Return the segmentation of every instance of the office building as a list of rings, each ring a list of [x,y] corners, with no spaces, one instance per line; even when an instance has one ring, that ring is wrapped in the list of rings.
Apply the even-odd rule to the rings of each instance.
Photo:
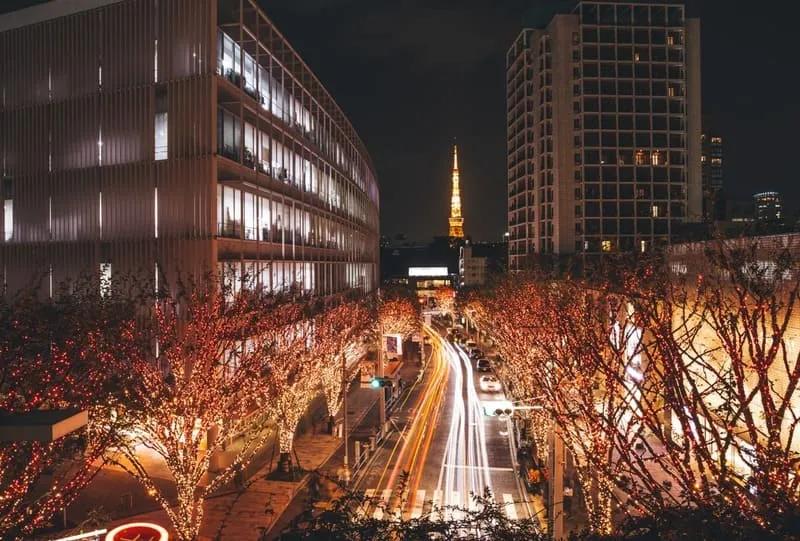
[[[686,18],[683,4],[581,1],[563,10],[539,7],[532,11],[507,54],[507,109],[509,266],[512,271],[533,264],[538,258],[571,254],[593,255],[623,251],[646,251],[668,242],[680,223],[702,219],[700,80],[700,21]]]
[[[760,223],[769,223],[776,224],[782,222],[782,199],[779,193],[774,191],[767,191],[765,192],[757,193],[753,195],[753,199],[755,211],[755,220]]]
[[[323,296],[351,288],[372,289],[378,286],[378,186],[371,158],[348,119],[319,80],[253,0],[56,0],[0,16],[0,157],[2,161],[3,235],[0,253],[3,282],[9,292],[21,288],[36,273],[47,273],[50,286],[86,270],[105,279],[127,271],[145,271],[157,281],[174,279],[176,272],[219,271],[237,287],[260,287],[273,292],[291,287]]]
[[[707,221],[721,220],[725,218],[714,208],[722,205],[715,204],[723,186],[723,140],[721,136],[703,132],[701,136],[701,163],[703,198],[703,217]]]

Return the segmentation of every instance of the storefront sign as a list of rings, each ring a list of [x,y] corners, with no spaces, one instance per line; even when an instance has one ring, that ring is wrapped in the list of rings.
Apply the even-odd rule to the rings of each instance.
[[[137,523],[130,523],[119,526],[108,532],[104,541],[168,541],[168,532],[162,527],[158,525],[150,523],[139,522]]]

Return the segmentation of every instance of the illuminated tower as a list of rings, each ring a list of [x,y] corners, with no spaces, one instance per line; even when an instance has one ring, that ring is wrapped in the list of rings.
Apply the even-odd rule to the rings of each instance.
[[[452,175],[451,213],[449,219],[449,236],[453,238],[464,238],[463,219],[461,212],[461,202],[459,182],[459,174],[457,156],[457,146],[454,144],[454,161]]]

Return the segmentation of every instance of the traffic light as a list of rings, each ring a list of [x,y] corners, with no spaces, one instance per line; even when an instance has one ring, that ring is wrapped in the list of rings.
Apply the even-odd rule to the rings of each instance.
[[[393,382],[387,378],[373,377],[370,383],[371,388],[378,389],[384,387],[393,387]]]

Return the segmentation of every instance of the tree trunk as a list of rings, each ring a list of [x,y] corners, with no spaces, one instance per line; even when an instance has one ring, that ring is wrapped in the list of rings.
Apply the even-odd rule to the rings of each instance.
[[[178,505],[172,510],[167,510],[177,534],[178,541],[196,541],[199,535],[203,512],[203,499],[195,496],[195,487],[184,487],[178,486]]]

